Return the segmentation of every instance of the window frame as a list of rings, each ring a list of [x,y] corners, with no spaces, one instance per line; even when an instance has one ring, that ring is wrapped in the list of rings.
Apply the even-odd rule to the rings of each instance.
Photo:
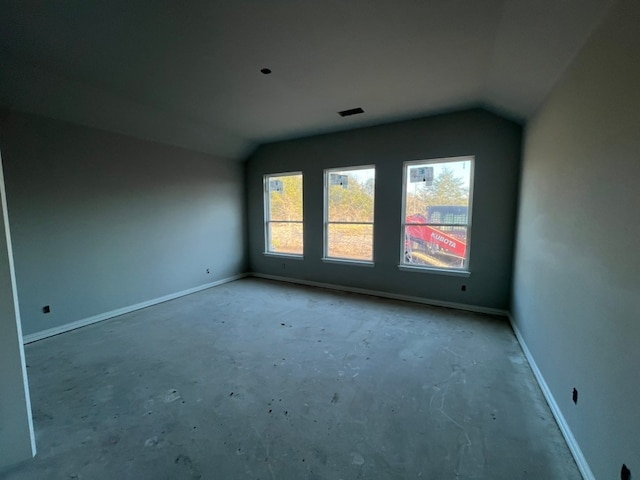
[[[469,276],[471,273],[471,259],[473,202],[474,193],[475,159],[475,155],[466,155],[462,156],[434,158],[430,159],[411,160],[403,162],[402,191],[401,241],[400,246],[400,262],[398,266],[399,270],[442,274],[456,276]],[[470,164],[469,195],[467,220],[464,224],[460,223],[448,224],[428,222],[419,224],[409,223],[406,222],[407,215],[406,211],[407,203],[407,180],[410,166],[418,165],[443,164],[450,163],[461,162],[468,160]],[[406,262],[406,227],[412,225],[445,226],[451,226],[466,227],[466,259],[464,267],[439,267],[428,265],[423,265],[411,264]]]
[[[304,256],[304,175],[302,171],[295,171],[291,172],[268,174],[263,174],[263,199],[264,213],[263,217],[264,245],[263,255],[267,256],[287,257],[301,260]],[[278,177],[297,176],[301,176],[302,192],[302,217],[300,221],[289,221],[271,220],[271,199],[269,187],[271,178]],[[301,224],[303,234],[302,253],[298,253],[276,252],[269,249],[271,242],[269,223],[292,224]]]
[[[350,264],[358,266],[374,266],[375,262],[375,227],[376,183],[375,179],[376,167],[375,163],[366,165],[361,165],[345,167],[337,167],[324,169],[323,180],[324,178],[323,195],[324,195],[323,202],[324,209],[323,216],[323,254],[322,261],[327,263]],[[329,222],[329,188],[330,186],[329,177],[331,173],[342,172],[348,172],[362,170],[374,169],[373,214],[373,220],[370,222]],[[372,239],[371,244],[372,252],[372,256],[371,260],[354,259],[355,258],[329,256],[329,224],[356,225],[371,225],[372,229]]]

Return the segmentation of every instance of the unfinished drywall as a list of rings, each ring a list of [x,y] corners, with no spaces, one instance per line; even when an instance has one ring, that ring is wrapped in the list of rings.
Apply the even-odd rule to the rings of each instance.
[[[10,223],[12,228],[17,283],[24,333],[29,334],[187,290],[244,272],[246,267],[244,212],[244,165],[199,153],[31,115],[2,111],[0,115],[0,145],[3,153]],[[42,313],[45,305],[50,305],[51,313]]]
[[[248,161],[247,178],[250,267],[253,272],[424,298],[445,302],[453,302],[495,309],[506,309],[509,303],[520,154],[521,126],[479,108],[463,112],[441,115],[428,118],[266,145],[261,147]],[[459,156],[475,155],[475,169],[472,240],[470,258],[471,275],[467,278],[424,272],[399,271],[401,247],[401,206],[403,161]],[[374,249],[374,268],[322,262],[323,250],[323,169],[371,164],[376,166]],[[290,260],[264,255],[263,174],[302,171],[304,175],[304,260]]]
[[[19,311],[17,300],[14,271],[12,257],[11,238],[6,205],[6,200],[1,156],[0,159],[0,208],[2,217],[0,219],[0,383],[1,387],[0,402],[0,471],[5,467],[29,458],[35,454],[35,446],[24,355]]]
[[[638,366],[640,362],[640,258],[637,251],[640,232],[640,58],[640,2],[623,0],[616,5],[599,30],[595,33],[526,131],[513,301],[514,320],[595,478],[619,478],[623,462],[631,470],[633,477],[640,474],[640,424]],[[579,392],[576,405],[572,398],[573,387]]]

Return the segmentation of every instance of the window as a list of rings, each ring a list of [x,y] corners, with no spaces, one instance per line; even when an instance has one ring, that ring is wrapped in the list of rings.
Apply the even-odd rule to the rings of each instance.
[[[370,166],[349,168],[325,170],[325,184],[324,255],[325,259],[353,260],[367,262],[373,262],[374,193],[375,189],[375,166]]]
[[[272,175],[265,175],[264,179],[265,199],[265,252],[270,253],[296,255],[303,255],[303,177],[301,172]]]
[[[404,167],[403,194],[403,220],[402,229],[403,247],[401,265],[422,268],[468,271],[471,222],[474,157],[456,157],[442,159],[405,162]]]

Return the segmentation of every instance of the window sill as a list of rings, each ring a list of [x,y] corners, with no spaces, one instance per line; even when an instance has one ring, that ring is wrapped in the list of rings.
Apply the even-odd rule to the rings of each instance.
[[[330,258],[324,257],[321,262],[328,263],[356,266],[367,267],[374,267],[375,265],[373,261],[365,261],[346,259]]]
[[[398,265],[398,268],[402,271],[414,272],[419,273],[427,273],[443,275],[462,277],[468,277],[472,274],[470,271],[462,270],[450,269],[446,269],[430,267],[415,266],[405,265]]]
[[[263,255],[269,257],[283,258],[295,260],[303,260],[304,256],[303,255],[295,254],[282,253],[272,252],[263,252]]]

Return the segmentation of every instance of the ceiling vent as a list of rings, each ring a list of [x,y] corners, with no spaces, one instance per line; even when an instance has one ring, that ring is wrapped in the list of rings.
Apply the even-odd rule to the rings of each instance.
[[[356,108],[345,110],[338,112],[339,115],[343,117],[360,114],[364,113],[364,110],[362,108],[358,107],[359,108]]]

